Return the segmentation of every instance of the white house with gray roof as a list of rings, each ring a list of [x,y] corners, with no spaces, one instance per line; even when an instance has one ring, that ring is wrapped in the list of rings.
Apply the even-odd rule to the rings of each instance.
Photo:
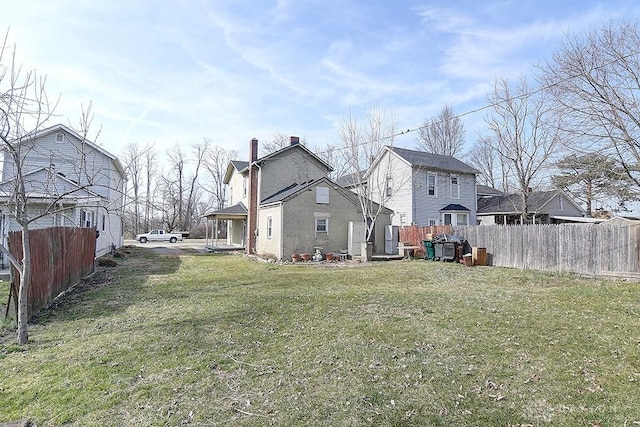
[[[369,168],[363,176],[356,175],[361,183],[349,183],[342,179],[337,181],[347,188],[353,188],[360,184],[369,186],[372,199],[393,211],[392,224],[397,226],[410,225],[426,226],[447,224],[456,225],[475,225],[477,220],[476,213],[476,176],[479,172],[474,168],[453,157],[396,147],[385,146],[376,157]],[[379,191],[371,191],[371,187],[376,187]]]
[[[123,230],[122,219],[124,187],[126,178],[123,167],[118,158],[63,124],[57,124],[28,136],[15,144],[20,152],[26,193],[28,200],[28,215],[35,220],[30,224],[33,229],[57,226],[86,227],[95,228],[99,235],[96,245],[96,255],[100,256],[108,252],[112,246],[120,247],[123,243]],[[0,238],[5,239],[8,232],[21,230],[11,213],[14,206],[16,167],[11,157],[5,150],[3,159],[2,178],[0,185]]]

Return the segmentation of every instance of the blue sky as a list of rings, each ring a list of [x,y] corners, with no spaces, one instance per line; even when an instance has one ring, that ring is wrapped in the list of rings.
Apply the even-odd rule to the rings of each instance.
[[[94,119],[92,131],[102,128],[97,142],[116,155],[132,141],[142,145],[154,142],[160,151],[179,143],[188,145],[206,138],[228,149],[235,149],[245,158],[250,138],[269,141],[276,132],[303,137],[314,147],[336,142],[339,120],[351,112],[359,116],[374,104],[394,113],[401,129],[415,129],[427,118],[437,115],[446,102],[460,115],[484,106],[495,77],[515,78],[531,72],[533,64],[548,59],[566,33],[583,33],[609,20],[634,19],[640,15],[640,3],[636,0],[586,1],[352,1],[342,0],[300,1],[112,0],[108,1],[34,0],[27,1],[1,0],[0,30],[8,32],[22,66],[46,74],[49,97],[60,95],[59,122],[77,124],[82,104],[93,103]],[[464,115],[468,146],[483,129],[484,112]],[[411,149],[415,144],[415,132],[396,139],[397,144]]]

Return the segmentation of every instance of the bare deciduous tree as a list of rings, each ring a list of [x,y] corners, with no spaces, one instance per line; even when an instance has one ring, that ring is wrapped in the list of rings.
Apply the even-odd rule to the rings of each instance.
[[[194,223],[199,222],[199,214],[195,209],[199,205],[201,194],[199,187],[199,175],[209,148],[209,144],[206,140],[201,143],[192,144],[193,159],[189,159],[186,153],[177,145],[168,152],[167,156],[170,163],[169,170],[162,174],[161,184],[163,195],[161,206],[163,217],[163,222],[168,230],[173,230],[178,227],[185,231],[189,231]]]
[[[491,137],[480,137],[467,153],[467,157],[470,164],[480,171],[478,178],[478,183],[486,185],[492,188],[499,189],[506,193],[510,192],[511,186],[509,181],[510,173],[510,164],[500,157],[496,150],[493,147],[493,142]]]
[[[627,23],[617,24],[611,22],[583,36],[568,35],[549,63],[540,68],[540,78],[567,117],[563,131],[574,143],[574,148],[583,152],[595,150],[584,145],[593,142],[598,145],[596,150],[616,160],[634,184],[635,191],[640,190],[640,31],[638,23]]]
[[[32,70],[22,73],[21,67],[16,64],[15,49],[11,50],[7,45],[8,32],[0,48],[0,140],[3,150],[8,154],[15,169],[15,177],[12,191],[3,195],[6,199],[6,204],[11,211],[22,232],[23,259],[19,260],[12,256],[5,244],[0,245],[0,250],[20,273],[20,279],[18,287],[18,344],[26,344],[28,340],[27,288],[31,274],[31,261],[29,235],[28,231],[34,219],[28,212],[27,184],[25,178],[25,148],[22,142],[27,140],[36,132],[45,126],[51,117],[56,106],[49,101],[45,89],[45,79]]]
[[[267,155],[274,152],[286,147],[290,145],[290,137],[283,133],[275,133],[273,136],[272,141],[266,142],[261,143],[261,156]],[[306,140],[304,137],[300,139],[299,143],[303,145],[307,144]]]
[[[91,103],[86,110],[83,105],[79,129],[71,130],[75,141],[68,146],[62,133],[65,150],[74,147],[78,155],[68,159],[69,152],[49,149],[39,143],[40,132],[45,130],[54,114],[57,101],[50,102],[45,89],[45,78],[40,76],[34,71],[24,71],[16,64],[15,49],[8,48],[6,36],[0,48],[0,145],[4,154],[3,173],[4,178],[0,190],[0,201],[5,207],[4,212],[20,227],[22,244],[22,259],[17,259],[10,254],[5,241],[0,243],[0,250],[19,274],[17,313],[17,338],[20,345],[28,342],[28,288],[32,274],[31,254],[32,248],[29,239],[29,230],[40,226],[39,222],[56,221],[60,218],[69,218],[73,224],[77,219],[77,209],[94,208],[105,211],[114,210],[120,214],[121,198],[117,197],[105,203],[97,194],[121,190],[122,182],[117,182],[113,188],[111,169],[95,156],[96,152],[87,139],[92,119]]]
[[[461,119],[455,115],[450,105],[445,105],[442,109],[438,116],[426,119],[419,131],[417,142],[419,148],[431,153],[450,156],[454,157],[462,152],[464,144],[465,132],[464,125]]]
[[[204,164],[211,178],[212,185],[210,190],[207,190],[213,197],[216,209],[221,209],[225,207],[226,199],[224,179],[229,162],[239,156],[235,150],[227,150],[223,147],[216,145],[210,146],[210,148],[205,159]],[[211,144],[211,140],[207,140],[207,144]]]
[[[525,78],[521,78],[516,86],[511,86],[507,79],[496,79],[493,93],[488,99],[493,108],[493,114],[485,119],[489,129],[489,135],[483,138],[483,144],[498,153],[502,162],[509,167],[521,195],[521,221],[528,222],[529,192],[536,187],[542,179],[542,175],[559,145],[560,117],[542,93],[533,94]]]
[[[146,187],[145,210],[145,215],[144,219],[145,225],[144,229],[147,231],[151,230],[152,212],[153,203],[155,203],[154,198],[155,189],[154,184],[157,188],[157,182],[156,177],[157,171],[156,154],[154,150],[154,144],[147,144],[143,150],[144,156],[144,166],[146,174]]]
[[[374,171],[368,170],[371,163],[382,150],[385,145],[393,145],[395,135],[397,131],[397,122],[393,114],[382,111],[379,107],[374,106],[368,110],[364,121],[359,122],[353,114],[344,117],[339,127],[340,148],[345,156],[346,172],[354,179],[350,184],[358,197],[364,224],[366,225],[366,240],[370,240],[374,229],[376,220],[384,208],[385,202],[394,196],[401,183],[397,182],[393,186],[389,186],[389,179],[393,174],[393,167],[392,162],[387,162]],[[364,176],[367,182],[361,181]]]
[[[137,144],[130,144],[123,150],[122,157],[124,167],[130,183],[128,190],[130,193],[126,219],[130,219],[131,223],[128,228],[130,228],[131,232],[134,236],[140,233],[141,217],[141,205],[142,203],[141,194],[143,183],[143,157],[140,149]]]

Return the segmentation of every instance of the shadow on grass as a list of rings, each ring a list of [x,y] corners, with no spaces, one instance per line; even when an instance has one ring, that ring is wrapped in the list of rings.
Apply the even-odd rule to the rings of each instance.
[[[117,263],[116,267],[109,267],[97,266],[94,273],[84,278],[77,284],[59,296],[48,306],[31,318],[30,323],[35,325],[58,321],[88,319],[115,314],[126,310],[130,305],[138,303],[144,298],[147,285],[151,277],[169,275],[176,273],[181,265],[179,254],[159,254],[150,249],[133,247],[126,247],[121,251],[125,257],[116,258]]]

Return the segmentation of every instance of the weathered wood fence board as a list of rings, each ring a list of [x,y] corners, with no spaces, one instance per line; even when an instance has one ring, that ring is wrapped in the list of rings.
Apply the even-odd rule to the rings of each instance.
[[[53,227],[49,228],[29,230],[29,237],[32,269],[30,282],[28,286],[28,317],[30,318],[41,309],[51,303],[54,298],[78,282],[85,276],[93,271],[96,245],[96,230],[91,228]],[[15,258],[22,261],[22,232],[10,232],[8,238],[10,251]],[[17,284],[20,278],[18,271],[12,267],[13,274]]]
[[[464,238],[473,246],[486,248],[491,264],[497,266],[546,271],[571,272],[600,275],[613,272],[628,273],[640,273],[640,227],[626,227],[588,224],[559,224],[555,225],[529,225],[452,227],[451,233]]]
[[[426,226],[422,227],[416,226],[404,226],[399,228],[399,242],[408,243],[413,246],[422,246],[423,240],[427,240],[428,235],[436,236],[442,234],[451,234],[451,226],[447,225],[443,226]]]

